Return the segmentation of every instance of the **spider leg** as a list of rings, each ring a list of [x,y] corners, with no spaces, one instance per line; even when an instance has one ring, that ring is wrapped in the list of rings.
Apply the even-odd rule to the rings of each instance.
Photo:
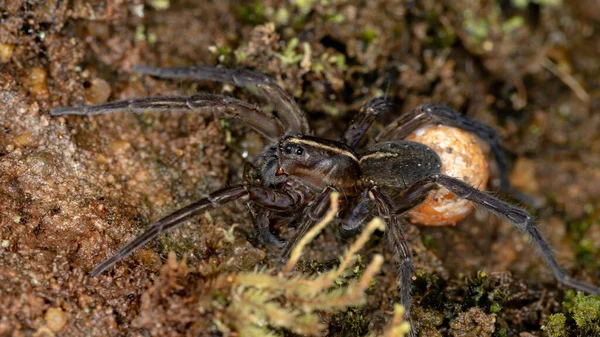
[[[344,135],[341,141],[351,147],[355,147],[368,129],[376,117],[387,110],[391,104],[383,98],[379,97],[370,100],[362,106],[356,114],[346,130]]]
[[[424,180],[414,184],[407,189],[396,195],[391,197],[395,208],[391,208],[392,213],[399,216],[422,203],[426,198],[429,192],[438,188],[438,184]],[[370,190],[364,190],[361,194],[357,203],[353,205],[351,211],[347,213],[348,215],[344,217],[346,219],[340,227],[343,236],[348,236],[360,230],[362,225],[366,223],[371,216],[373,210],[376,206],[374,202],[369,196]]]
[[[266,246],[275,246],[281,248],[284,246],[284,242],[279,239],[276,235],[271,232],[270,227],[272,213],[268,209],[257,207],[255,203],[249,200],[248,206],[261,242]],[[243,176],[244,185],[249,186],[255,183],[260,183],[260,179],[258,177],[257,170],[255,166],[249,162],[245,162]]]
[[[207,197],[193,203],[181,209],[176,211],[152,224],[140,235],[135,238],[117,251],[114,255],[97,266],[90,274],[93,277],[97,276],[120,260],[126,257],[159,234],[182,224],[187,220],[196,215],[200,214],[208,209],[212,209],[229,202],[243,199],[252,200],[259,204],[272,209],[284,210],[295,205],[297,201],[297,198],[286,193],[273,189],[257,186],[249,186],[237,185],[219,190],[212,193]]]
[[[171,111],[210,112],[224,118],[237,119],[243,122],[264,136],[274,141],[284,135],[285,131],[283,125],[276,117],[261,110],[251,104],[230,97],[211,94],[196,94],[189,96],[160,96],[141,98],[110,102],[102,104],[80,107],[61,107],[52,109],[50,113],[52,116],[73,115],[96,115],[117,112],[124,112],[143,113],[147,111]]]
[[[481,191],[460,180],[444,175],[430,177],[429,179],[446,188],[458,196],[480,205],[500,216],[508,219],[513,225],[519,231],[528,235],[547,265],[552,271],[558,282],[577,290],[592,294],[600,294],[600,288],[588,283],[573,279],[563,270],[556,260],[553,252],[549,245],[540,232],[531,215],[521,208],[510,204],[490,194]]]
[[[503,190],[520,201],[530,205],[535,205],[536,203],[532,198],[513,188],[510,182],[508,174],[508,163],[505,149],[501,145],[501,139],[497,132],[492,128],[480,122],[470,119],[450,108],[446,106],[434,104],[424,104],[397,118],[380,133],[375,139],[378,141],[397,139],[404,139],[414,131],[423,126],[430,123],[438,123],[459,128],[472,133],[488,143],[493,154],[498,167],[500,181],[502,190]]]
[[[392,248],[398,271],[398,288],[400,296],[400,302],[405,308],[406,312],[405,317],[411,324],[411,336],[416,336],[416,331],[410,317],[412,304],[412,297],[411,293],[413,272],[412,253],[406,240],[400,219],[401,215],[423,202],[431,191],[437,188],[436,184],[430,181],[420,181],[400,193],[392,199],[385,193],[376,188],[370,189],[376,203],[381,217],[385,219],[388,227],[385,232],[385,237],[388,247]]]
[[[331,187],[327,187],[310,201],[304,212],[301,216],[301,222],[292,238],[286,242],[281,254],[280,263],[284,264],[289,257],[292,250],[304,235],[316,224],[323,218],[330,206],[330,194],[335,190]]]
[[[269,217],[270,211],[262,209],[257,211],[254,218],[254,222],[256,226],[260,239],[265,246],[274,246],[278,248],[282,248],[285,246],[285,242],[280,239],[276,235],[271,232],[270,226],[271,222]]]
[[[284,90],[270,77],[262,73],[245,69],[236,69],[220,68],[208,66],[161,68],[141,65],[132,67],[133,71],[161,78],[174,79],[208,80],[226,83],[237,86],[256,86],[261,92],[279,112],[279,117],[283,122],[286,128],[289,133],[295,133],[310,134],[310,129],[304,113],[297,104],[292,96]]]
[[[340,232],[343,237],[350,237],[356,234],[362,230],[363,225],[367,223],[373,216],[373,211],[376,207],[375,203],[369,196],[369,190],[365,190],[360,195],[357,202],[349,206],[345,215],[343,216],[344,220],[340,227]]]

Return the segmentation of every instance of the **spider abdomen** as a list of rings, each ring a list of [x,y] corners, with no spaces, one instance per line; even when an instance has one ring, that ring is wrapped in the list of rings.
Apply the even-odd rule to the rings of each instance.
[[[441,161],[438,155],[430,148],[425,145],[415,142],[400,140],[381,142],[366,149],[360,156],[360,166],[362,178],[366,183],[378,186],[403,190],[408,188],[424,178],[441,173]]]

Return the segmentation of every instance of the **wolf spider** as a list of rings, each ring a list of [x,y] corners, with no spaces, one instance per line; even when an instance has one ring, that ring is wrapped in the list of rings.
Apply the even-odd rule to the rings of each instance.
[[[330,193],[337,190],[343,196],[340,215],[341,231],[355,233],[369,216],[378,215],[386,220],[385,240],[394,253],[399,276],[398,283],[401,304],[410,312],[411,300],[412,255],[404,236],[401,221],[406,212],[424,201],[430,191],[443,186],[460,198],[468,200],[510,221],[517,230],[527,234],[558,282],[578,290],[593,294],[600,294],[600,289],[590,284],[570,278],[557,262],[551,249],[534,222],[532,216],[523,209],[502,200],[492,194],[481,191],[460,180],[442,174],[440,158],[433,150],[423,144],[402,140],[418,128],[429,123],[447,124],[473,133],[488,143],[498,163],[503,188],[509,189],[503,152],[498,136],[493,129],[483,124],[469,119],[449,108],[441,105],[422,105],[396,119],[376,137],[377,143],[362,150],[354,149],[377,115],[387,110],[390,106],[384,99],[376,98],[366,103],[351,122],[341,139],[334,141],[313,136],[304,114],[293,98],[269,77],[254,71],[211,67],[163,68],[136,66],[133,71],[162,78],[208,80],[227,83],[237,86],[255,86],[276,109],[277,114],[268,113],[256,106],[231,97],[205,93],[188,96],[161,96],[132,99],[82,107],[62,107],[51,110],[51,116],[72,115],[93,115],[124,111],[139,113],[150,111],[178,111],[211,112],[222,118],[238,119],[270,141],[253,163],[244,169],[244,183],[223,188],[155,222],[143,233],[122,247],[111,257],[97,266],[90,274],[95,277],[158,235],[207,210],[238,200],[248,200],[259,236],[265,244],[283,247],[284,259],[300,237],[323,216],[328,207]],[[292,239],[284,243],[270,231],[271,226],[280,222],[297,223],[298,227]]]

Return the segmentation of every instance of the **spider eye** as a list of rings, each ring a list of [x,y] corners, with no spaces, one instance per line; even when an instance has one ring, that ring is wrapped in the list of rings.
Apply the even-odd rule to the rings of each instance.
[[[284,152],[287,154],[291,154],[292,150],[291,146],[289,145],[287,145],[286,147],[285,145]]]
[[[298,148],[296,151],[297,156],[298,155],[302,155],[304,151],[302,148]]]

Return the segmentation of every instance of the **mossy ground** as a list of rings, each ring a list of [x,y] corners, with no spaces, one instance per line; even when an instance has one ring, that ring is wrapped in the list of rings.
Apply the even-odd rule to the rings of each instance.
[[[273,75],[307,112],[315,134],[335,138],[359,106],[372,97],[386,94],[399,105],[395,115],[426,102],[444,103],[496,128],[513,156],[512,180],[516,187],[542,201],[534,215],[571,276],[600,284],[600,151],[600,61],[599,6],[597,1],[560,2],[540,1],[378,1],[356,2],[315,0],[235,2],[159,1],[47,1],[0,0],[0,329],[0,335],[143,335],[147,330],[159,335],[183,335],[192,330],[215,336],[219,332],[211,312],[199,312],[196,299],[218,301],[228,294],[206,294],[202,283],[220,273],[274,266],[275,250],[259,246],[244,205],[226,207],[158,239],[96,280],[86,276],[92,267],[153,220],[220,187],[239,180],[245,155],[254,156],[264,145],[261,138],[237,125],[216,121],[209,116],[178,114],[113,115],[90,118],[49,118],[50,107],[162,94],[186,94],[198,91],[221,92],[255,102],[255,98],[246,91],[215,84],[156,80],[130,73],[131,65],[181,66],[203,64],[252,68]],[[455,227],[435,228],[411,227],[407,233],[415,256],[415,323],[425,336],[590,336],[598,333],[598,299],[564,293],[524,238],[508,225],[479,209]],[[387,262],[368,293],[368,304],[341,314],[322,314],[330,336],[354,336],[384,328],[396,300],[394,265]],[[315,241],[299,271],[306,273],[332,269],[347,243],[330,230]],[[189,270],[178,288],[157,274],[169,250],[188,255]],[[61,308],[67,322],[59,329],[49,319],[50,308]],[[383,250],[376,239],[364,251],[365,258]],[[390,114],[376,123],[372,133],[395,117]],[[224,240],[223,231],[236,224],[232,240]],[[497,190],[497,180],[492,180],[490,190]]]

